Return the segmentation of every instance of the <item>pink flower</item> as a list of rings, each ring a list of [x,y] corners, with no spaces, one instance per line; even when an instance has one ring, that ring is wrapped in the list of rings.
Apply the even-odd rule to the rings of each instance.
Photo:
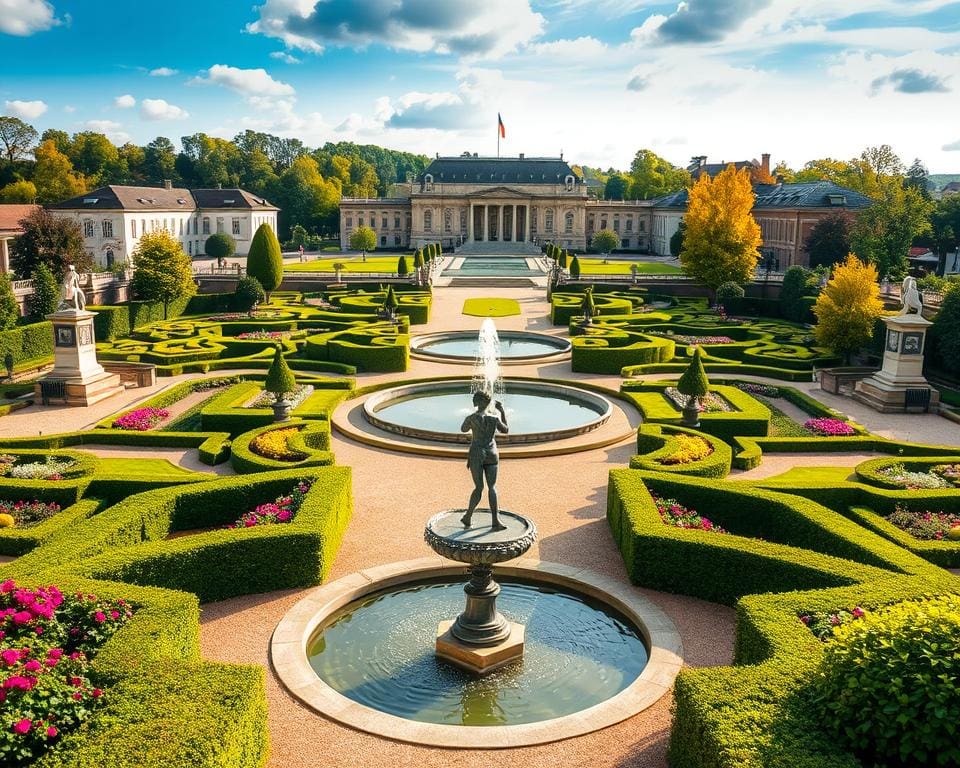
[[[42,671],[42,665],[37,661],[32,659],[24,664],[24,670],[28,672],[38,672]]]
[[[102,696],[102,690],[98,688],[94,688],[91,693],[94,698],[98,698]]]
[[[32,720],[25,718],[14,723],[13,727],[13,731],[18,734],[22,735],[27,734],[30,730],[32,726]]]
[[[13,619],[14,623],[20,625],[29,623],[33,619],[33,615],[28,611],[20,611],[13,614]]]
[[[18,662],[20,658],[20,652],[13,649],[8,649],[0,653],[0,657],[7,666],[11,666]]]
[[[58,734],[58,729],[54,726],[49,726],[46,731],[47,738],[55,738]]]
[[[106,615],[101,611],[97,611],[94,615],[94,620],[98,623],[102,623],[106,621]]]

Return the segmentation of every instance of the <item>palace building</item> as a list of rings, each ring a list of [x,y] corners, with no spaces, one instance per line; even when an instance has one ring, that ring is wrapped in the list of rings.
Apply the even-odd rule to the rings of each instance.
[[[553,242],[569,250],[584,250],[595,232],[608,228],[620,235],[621,249],[669,255],[669,242],[686,210],[687,190],[652,200],[622,201],[598,200],[588,196],[586,185],[563,158],[529,157],[493,158],[474,155],[435,158],[418,178],[404,184],[394,185],[395,195],[389,198],[343,198],[340,204],[341,247],[348,250],[351,232],[358,226],[368,226],[376,232],[378,248],[395,249],[418,248],[434,241],[460,253],[535,253],[543,242]],[[803,244],[817,220],[838,211],[854,212],[870,204],[869,198],[826,181],[808,183],[757,185],[754,213],[764,235],[764,252],[771,255],[778,269],[809,262]]]

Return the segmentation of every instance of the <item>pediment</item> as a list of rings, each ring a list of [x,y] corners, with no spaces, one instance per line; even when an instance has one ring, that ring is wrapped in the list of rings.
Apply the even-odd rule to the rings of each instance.
[[[472,192],[467,195],[470,198],[478,198],[482,199],[487,198],[508,198],[529,199],[532,195],[506,186],[496,186],[480,191]]]

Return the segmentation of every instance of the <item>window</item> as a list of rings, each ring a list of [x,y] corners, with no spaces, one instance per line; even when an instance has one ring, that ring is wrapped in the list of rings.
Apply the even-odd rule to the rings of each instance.
[[[641,232],[645,232],[645,221],[642,220],[638,222],[638,231]]]
[[[387,245],[387,237],[385,236],[381,236],[380,241],[380,245],[384,247]]]
[[[601,217],[601,223],[600,228],[603,229],[607,229],[607,225],[608,221],[604,216],[602,219]]]
[[[412,214],[407,213],[406,218],[406,229],[408,232],[411,228],[412,220]]]
[[[208,217],[204,217],[202,221],[202,234],[206,235],[210,235],[210,220]]]
[[[630,247],[630,242],[629,238],[624,238],[621,243],[622,247],[622,248],[627,249]]]
[[[94,226],[93,222],[89,220],[84,220],[84,236],[88,238],[94,237]]]
[[[217,217],[216,222],[216,232],[219,234],[224,232],[224,221],[222,217]]]
[[[146,221],[145,219],[141,219],[141,225],[140,229],[141,233],[146,233],[147,231],[147,226]]]
[[[358,226],[364,226],[364,222],[365,220],[363,216],[359,216],[361,217],[358,217]]]
[[[102,230],[104,238],[109,238],[113,237],[113,225],[111,220],[104,220],[102,223]]]
[[[400,229],[401,225],[401,220],[399,215],[395,215],[394,220],[394,229]]]
[[[348,228],[352,228],[353,224],[352,221],[352,216],[347,216],[346,218],[346,222],[345,226]]]
[[[137,238],[137,225],[136,220],[131,220],[131,237],[135,239]]]
[[[452,211],[449,209],[445,209],[444,214],[444,232],[448,233],[452,232]]]
[[[179,221],[178,233],[181,238],[184,234],[183,229],[183,221],[181,218]]]
[[[232,235],[237,236],[241,235],[241,222],[239,217],[233,217],[232,220]]]
[[[189,240],[188,245],[188,255],[192,256],[193,252],[193,242]]]
[[[564,229],[565,233],[572,233],[574,225],[574,215],[571,211],[565,214],[564,221]]]
[[[574,187],[574,175],[567,175],[565,182],[567,191],[573,191]]]
[[[400,246],[401,244],[401,236],[399,235],[394,235],[394,246]]]
[[[424,190],[430,192],[428,191],[433,191],[433,187],[434,181],[432,174],[426,174],[424,178]]]
[[[382,217],[382,229],[385,229],[384,230],[388,228],[388,218],[385,214]]]
[[[424,213],[424,232],[432,232],[432,211],[427,209]]]
[[[633,219],[629,217],[626,220],[625,224],[625,228],[626,232],[632,232],[633,230]]]
[[[552,233],[554,229],[554,211],[551,207],[545,210],[545,231],[548,233]]]
[[[618,216],[615,216],[613,222],[613,231],[619,233],[620,231],[620,220]]]
[[[467,223],[467,212],[465,209],[461,209],[459,219],[460,217],[460,231],[465,232],[467,228],[466,221]]]
[[[532,234],[537,233],[537,228],[539,216],[538,215],[538,208],[531,208],[531,226],[530,230]]]

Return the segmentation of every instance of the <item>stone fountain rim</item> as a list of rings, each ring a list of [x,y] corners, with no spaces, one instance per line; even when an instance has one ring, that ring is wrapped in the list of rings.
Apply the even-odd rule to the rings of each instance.
[[[556,347],[554,352],[533,355],[499,358],[500,366],[527,365],[542,362],[553,362],[564,359],[571,354],[572,345],[568,339],[544,333],[520,330],[498,329],[498,338],[528,339],[535,341],[546,342]],[[476,338],[479,331],[466,329],[422,334],[410,338],[410,354],[414,358],[442,363],[469,365],[474,363],[474,357],[436,353],[424,351],[423,347],[431,342],[443,339]]]
[[[520,557],[527,552],[536,540],[538,533],[535,523],[523,515],[506,510],[500,510],[500,515],[520,519],[525,525],[524,533],[516,538],[500,541],[459,541],[441,535],[433,530],[433,524],[442,517],[448,515],[461,516],[467,509],[451,509],[437,513],[428,520],[424,530],[424,539],[433,550],[445,558],[470,565],[475,564],[493,565]],[[489,512],[488,508],[478,508],[476,512]]]
[[[338,609],[373,592],[416,581],[447,577],[464,577],[464,566],[436,556],[368,568],[312,590],[289,610],[273,632],[270,649],[271,668],[290,694],[307,707],[341,724],[391,740],[436,747],[470,749],[512,748],[548,743],[583,735],[621,722],[652,706],[669,691],[684,662],[682,640],[672,620],[656,605],[631,586],[588,570],[524,557],[497,567],[497,575],[551,584],[584,594],[611,606],[637,627],[649,651],[649,661],[641,673],[627,688],[607,700],[567,716],[527,724],[481,727],[432,724],[409,720],[361,705],[340,694],[318,677],[310,665],[306,650],[316,632]]]

